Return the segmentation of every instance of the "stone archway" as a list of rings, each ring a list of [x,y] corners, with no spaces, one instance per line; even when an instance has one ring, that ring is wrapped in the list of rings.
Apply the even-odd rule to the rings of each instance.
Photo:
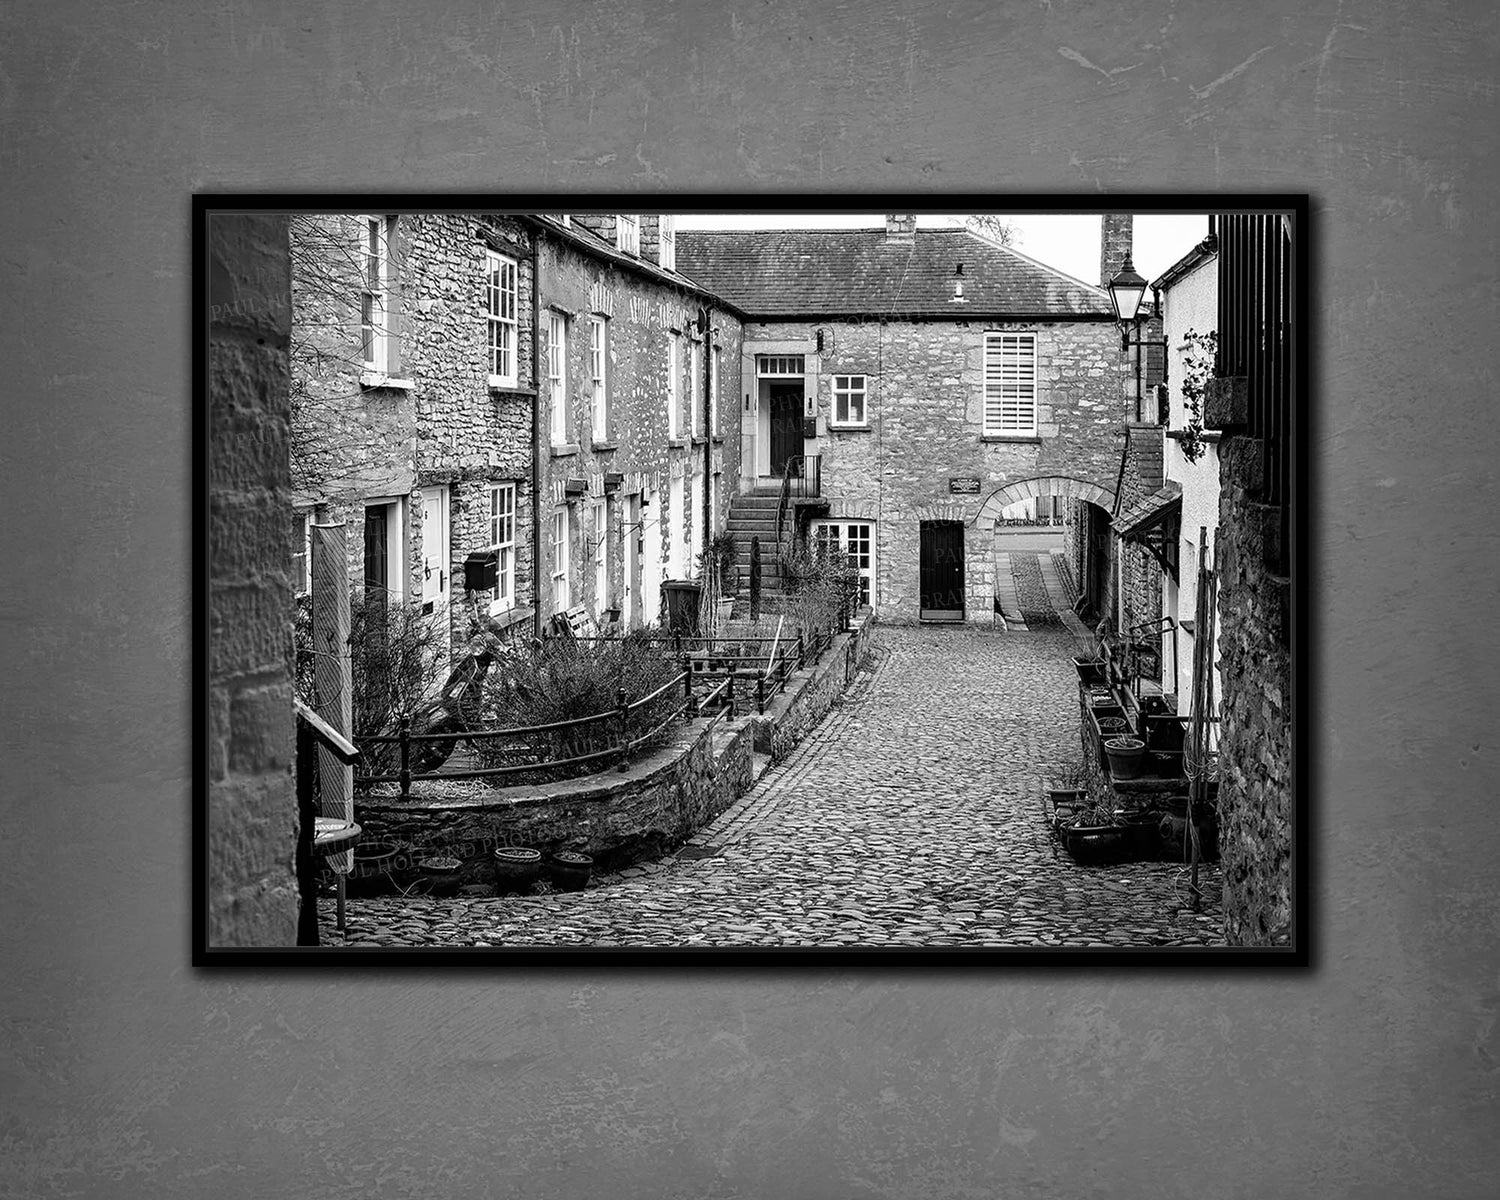
[[[1020,481],[1002,487],[986,498],[970,524],[983,528],[985,522],[995,520],[1006,507],[1019,501],[1040,496],[1059,496],[1086,501],[1112,513],[1115,505],[1115,494],[1088,481],[1062,476],[1049,476]]]
[[[1068,589],[1093,596],[1103,585],[1097,580],[1099,551],[1108,552],[1110,540],[1106,531],[1101,533],[1101,518],[1105,528],[1117,500],[1114,493],[1092,482],[1068,476],[1042,476],[1011,483],[994,491],[983,502],[969,524],[971,554],[992,563],[983,569],[983,580],[977,579],[981,590],[992,581],[995,605],[1008,621],[1019,621],[1022,616],[1017,593],[1019,577],[1012,574],[1012,570],[1037,559],[1034,551],[1047,549],[1033,544],[1037,536],[1018,531],[1016,541],[1023,544],[1002,546],[998,537],[992,543],[1002,512],[1012,504],[1038,497],[1059,496],[1094,506],[1094,514],[1080,526],[1079,541],[1066,543],[1068,566],[1061,569],[1072,578]],[[1056,596],[1063,592],[1063,584],[1055,579],[1047,588],[1057,609]],[[1044,554],[1041,564],[1044,579],[1055,561]],[[972,602],[980,603],[981,595],[975,595]],[[1029,568],[1034,578],[1036,568]]]

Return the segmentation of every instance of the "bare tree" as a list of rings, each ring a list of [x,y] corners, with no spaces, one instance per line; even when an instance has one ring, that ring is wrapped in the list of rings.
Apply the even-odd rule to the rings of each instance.
[[[998,214],[986,213],[970,215],[966,218],[966,224],[969,229],[1002,245],[1009,247],[1017,246],[1019,239],[1019,234],[1014,225]]]

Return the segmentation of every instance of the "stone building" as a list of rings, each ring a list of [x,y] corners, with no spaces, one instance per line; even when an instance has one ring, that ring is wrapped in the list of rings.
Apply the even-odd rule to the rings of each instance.
[[[1305,655],[1305,635],[1295,627],[1291,587],[1292,568],[1305,569],[1305,548],[1294,540],[1294,505],[1303,502],[1296,439],[1303,373],[1298,366],[1298,259],[1305,251],[1289,217],[1276,212],[1219,215],[1210,231],[1217,236],[1218,343],[1214,373],[1205,402],[1205,427],[1220,432],[1218,447],[1220,486],[1216,555],[1220,664],[1225,689],[1221,712],[1219,811],[1226,935],[1233,945],[1273,945],[1288,942],[1294,926],[1294,732],[1293,643]],[[1304,846],[1295,863],[1306,862]]]
[[[659,621],[663,581],[697,578],[696,562],[711,537],[723,528],[729,499],[739,488],[741,459],[739,414],[741,327],[738,311],[675,270],[673,224],[668,215],[591,213],[537,218],[539,292],[541,481],[538,499],[542,610],[549,615],[580,604],[596,615],[617,613],[629,629]]]
[[[744,312],[741,471],[749,492],[774,493],[789,470],[821,495],[827,510],[810,517],[810,534],[848,549],[860,568],[865,596],[883,619],[993,622],[995,598],[994,521],[1009,504],[1040,496],[1060,496],[1090,511],[1083,560],[1108,560],[1108,527],[1120,457],[1119,428],[1134,412],[1133,380],[1105,292],[967,230],[919,230],[909,215],[887,217],[884,230],[715,232],[682,233],[677,248],[679,268]],[[1130,216],[1106,216],[1100,279],[1118,270],[1132,236]],[[1105,571],[1083,570],[1085,592],[1100,605]]]
[[[533,613],[532,465],[534,233],[524,220],[492,214],[400,214],[298,216],[292,220],[294,546],[296,587],[307,588],[306,530],[309,520],[344,522],[352,579],[370,597],[418,604],[462,641],[478,615],[494,616],[504,624],[523,624]],[[499,564],[492,583],[466,591],[465,560],[472,553],[492,553]]]

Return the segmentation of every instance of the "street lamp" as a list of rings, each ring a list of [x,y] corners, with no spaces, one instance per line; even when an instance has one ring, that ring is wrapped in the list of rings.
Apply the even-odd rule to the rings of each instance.
[[[1139,335],[1142,318],[1141,304],[1149,283],[1133,268],[1131,255],[1127,252],[1121,270],[1109,281],[1108,288],[1116,319],[1120,326],[1123,352],[1133,345],[1136,347],[1136,422],[1141,420],[1142,382],[1141,346],[1167,346],[1166,339],[1142,339]],[[1150,316],[1159,316],[1159,295],[1153,287],[1153,305]],[[1132,329],[1137,334],[1133,341],[1130,336]],[[1163,362],[1163,381],[1166,367],[1164,355]]]

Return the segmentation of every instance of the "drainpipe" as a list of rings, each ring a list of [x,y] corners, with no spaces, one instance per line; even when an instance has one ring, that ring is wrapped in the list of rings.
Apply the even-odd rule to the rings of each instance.
[[[703,385],[703,427],[705,435],[705,450],[703,500],[704,535],[701,544],[706,554],[712,533],[712,410],[713,398],[710,394],[710,383],[712,379],[712,360],[713,348],[711,340],[712,332],[709,308],[705,306],[700,311],[699,323],[704,349],[702,369],[704,374]]]
[[[542,231],[538,228],[532,228],[533,266],[531,286],[532,318],[531,352],[532,368],[531,439],[533,449],[531,491],[533,571],[533,637],[539,640],[542,635],[542,598],[540,588],[540,530],[541,444],[540,440],[539,305],[539,271],[541,255]]]

